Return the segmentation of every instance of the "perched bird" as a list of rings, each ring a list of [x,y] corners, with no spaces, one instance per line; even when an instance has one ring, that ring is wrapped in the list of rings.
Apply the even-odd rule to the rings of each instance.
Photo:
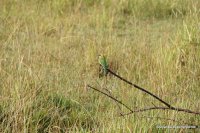
[[[101,66],[102,69],[103,67],[103,74],[105,77],[108,73],[108,64],[105,56],[101,55],[99,55],[99,63]]]

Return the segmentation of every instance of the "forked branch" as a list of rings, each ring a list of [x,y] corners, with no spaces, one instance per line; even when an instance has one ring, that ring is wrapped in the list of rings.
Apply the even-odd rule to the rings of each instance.
[[[172,110],[180,112],[188,113],[198,115],[200,115],[200,112],[196,112],[188,109],[185,109],[173,107],[174,108],[166,107],[150,107],[141,109],[135,110],[132,109],[121,101],[120,101],[112,96],[98,89],[96,89],[96,88],[89,85],[86,86],[108,97],[116,102],[120,104],[129,110],[131,112],[124,114],[122,114],[122,116],[129,115],[134,113],[147,111],[152,110]]]
[[[136,88],[139,89],[139,90],[144,92],[145,93],[149,94],[150,95],[162,103],[168,107],[168,108],[175,109],[174,107],[160,98],[152,93],[141,87],[137,85],[132,83],[129,81],[125,79],[113,72],[109,69],[107,69],[109,73],[110,73],[121,80]]]

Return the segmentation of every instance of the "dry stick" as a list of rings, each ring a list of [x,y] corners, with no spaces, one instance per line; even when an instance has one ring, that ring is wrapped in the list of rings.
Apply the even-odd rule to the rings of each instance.
[[[190,113],[193,114],[200,115],[200,112],[198,112],[192,111],[188,109],[176,108],[172,107],[174,108],[162,107],[153,107],[145,108],[137,110],[133,110],[125,104],[117,99],[97,89],[89,85],[86,86],[92,89],[105,95],[110,98],[116,102],[117,102],[127,108],[130,112],[126,114],[124,114],[121,116],[129,115],[133,113],[140,112],[142,112],[152,110],[172,110],[180,112]]]
[[[130,112],[126,114],[121,114],[119,115],[124,117],[125,115],[129,115],[133,113],[138,112],[146,111],[156,109],[161,109],[166,110],[164,109],[172,110],[172,109],[164,107],[154,107],[141,109],[137,110],[133,110],[129,107],[117,99],[112,96],[105,93],[89,85],[86,86],[88,87],[107,96],[116,102],[122,105],[127,108],[127,109],[132,112]],[[172,119],[160,117],[150,117],[144,116],[140,118],[151,118],[151,119],[153,118],[162,119],[170,121],[179,122],[179,121]],[[180,121],[184,123],[185,124],[192,125],[194,124],[186,123],[184,121]],[[180,109],[180,111],[186,112],[182,110],[186,110],[184,109]],[[197,127],[199,126],[194,125]],[[196,113],[195,111],[194,113]],[[199,112],[198,114],[200,114]]]
[[[137,110],[135,110],[132,112],[126,113],[128,114],[124,114],[121,116],[129,115],[133,113],[140,112],[142,112],[150,110],[175,110],[176,111],[189,113],[193,114],[200,115],[200,112],[197,112],[186,109],[179,108],[175,108],[161,107],[148,107],[150,108],[145,108]]]
[[[112,91],[110,91],[106,88],[102,88],[104,89],[108,92],[110,96],[114,97],[111,92]],[[121,111],[122,111],[119,103],[116,102],[116,104],[120,111]],[[122,113],[120,112],[120,116],[123,116],[124,117]],[[99,84],[98,81],[97,83]]]
[[[135,111],[134,112],[139,112],[150,110],[157,109],[168,110],[172,110],[184,112],[194,114],[200,115],[200,112],[190,111],[192,110],[179,108],[174,107],[166,102],[164,101],[160,98],[150,92],[143,88],[138,86],[139,85],[134,84],[118,75],[110,70],[111,69],[107,69],[108,71],[109,72],[113,75],[120,79],[121,80],[129,84],[142,91],[150,95],[164,104],[169,108],[163,107],[157,107],[147,108]],[[130,114],[133,113],[133,112],[128,113]]]
[[[87,85],[88,87],[92,89],[105,95],[113,100],[118,103],[122,105],[128,109],[129,111],[133,112],[133,110],[129,107],[117,99],[109,95],[108,94],[101,91],[89,85]]]
[[[105,89],[109,94],[110,96],[114,97],[111,92],[107,89],[105,87]],[[121,111],[122,111],[120,106],[119,103],[116,102],[116,104],[120,111]],[[120,115],[122,116],[124,115],[120,112]]]
[[[141,91],[142,91],[150,95],[156,99],[158,100],[169,108],[171,109],[175,109],[173,106],[168,103],[164,101],[160,98],[152,93],[143,88],[138,86],[139,85],[134,84],[129,81],[125,79],[113,72],[109,69],[107,69],[108,71],[109,72],[113,75],[115,76],[121,80],[133,86]]]

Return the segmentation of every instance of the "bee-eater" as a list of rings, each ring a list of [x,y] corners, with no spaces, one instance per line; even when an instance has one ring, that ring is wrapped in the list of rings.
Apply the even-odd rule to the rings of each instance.
[[[105,77],[108,73],[108,64],[105,56],[101,55],[99,55],[99,63],[103,69],[103,73]]]

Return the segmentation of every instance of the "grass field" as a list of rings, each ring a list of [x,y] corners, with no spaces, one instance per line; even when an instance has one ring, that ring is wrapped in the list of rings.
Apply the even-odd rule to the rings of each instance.
[[[112,76],[104,77],[99,78],[99,72],[98,55],[103,53],[107,57],[110,67],[110,69],[127,79],[149,90],[171,104],[178,107],[189,109],[196,111],[200,111],[200,1],[196,0],[79,0],[0,0],[0,132],[10,133],[47,132],[136,132],[198,132],[200,129],[157,129],[156,126],[163,125],[186,125],[185,122],[200,126],[200,116],[173,111],[156,110],[137,113],[124,117],[119,117],[120,111],[115,102],[104,96],[86,87],[89,84],[101,90],[108,89],[112,91],[112,94],[132,108],[142,108],[161,104],[149,96],[144,94]],[[157,118],[160,117],[177,120],[176,122]],[[129,112],[123,106],[122,112]]]

